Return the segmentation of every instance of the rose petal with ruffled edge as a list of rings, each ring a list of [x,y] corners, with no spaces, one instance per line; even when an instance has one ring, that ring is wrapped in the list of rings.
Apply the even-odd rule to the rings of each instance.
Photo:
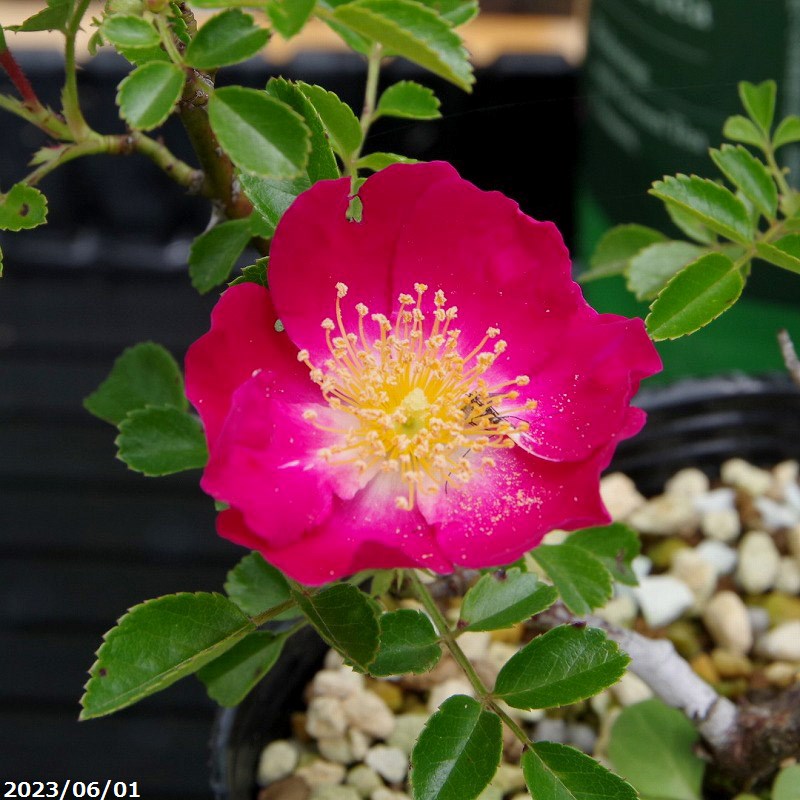
[[[301,583],[317,585],[338,579],[365,569],[425,567],[441,574],[452,572],[451,563],[443,554],[434,537],[433,532],[418,510],[402,511],[395,508],[394,499],[398,492],[397,481],[390,476],[377,476],[349,502],[334,499],[332,511],[325,523],[304,533],[302,537],[285,546],[278,547],[263,538],[248,526],[241,512],[231,508],[218,516],[218,531],[223,537],[261,552],[267,560]]]
[[[277,316],[268,290],[254,283],[245,283],[231,287],[224,292],[212,312],[210,331],[191,345],[185,358],[186,394],[203,421],[209,447],[213,448],[229,410],[233,393],[257,370],[268,370],[277,376],[275,391],[295,400],[319,400],[319,389],[310,380],[307,367],[297,361],[297,349],[287,335],[276,331]]]

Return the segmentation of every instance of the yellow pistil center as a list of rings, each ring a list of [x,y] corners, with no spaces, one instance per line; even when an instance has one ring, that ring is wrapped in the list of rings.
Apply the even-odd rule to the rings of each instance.
[[[435,291],[430,322],[422,308],[422,299],[429,287],[415,283],[416,298],[403,292],[398,298],[399,308],[393,325],[385,315],[371,312],[363,303],[357,303],[358,331],[348,331],[343,320],[341,301],[349,291],[343,283],[336,284],[336,321],[326,318],[322,323],[330,355],[321,365],[312,363],[308,351],[300,351],[297,359],[309,366],[311,379],[320,386],[328,406],[353,418],[340,428],[328,428],[317,422],[317,413],[309,409],[303,416],[319,427],[339,435],[337,443],[318,454],[332,464],[355,464],[363,473],[377,470],[398,473],[406,491],[395,499],[399,508],[412,509],[417,492],[435,493],[448,484],[461,485],[471,480],[479,469],[495,466],[488,450],[515,446],[510,435],[528,430],[528,424],[512,416],[536,406],[534,399],[507,409],[503,404],[520,396],[515,387],[528,385],[530,378],[524,375],[493,385],[484,377],[507,347],[498,328],[489,328],[480,343],[464,356],[459,351],[460,330],[452,325],[459,312],[455,306],[447,307],[443,291]]]

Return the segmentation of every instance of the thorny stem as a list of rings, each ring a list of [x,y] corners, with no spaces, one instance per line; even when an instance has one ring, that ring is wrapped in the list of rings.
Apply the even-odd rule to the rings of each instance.
[[[468,658],[459,645],[454,634],[428,589],[419,578],[415,571],[409,569],[408,574],[411,579],[416,595],[431,618],[443,642],[456,662],[460,666],[476,693],[482,704],[491,708],[522,743],[525,747],[532,744],[528,736],[493,697],[480,678]]]
[[[75,140],[79,141],[90,137],[93,133],[84,117],[80,106],[77,83],[76,38],[81,21],[91,0],[78,0],[72,15],[67,24],[65,35],[65,82],[62,99],[64,116]]]
[[[6,43],[2,28],[0,26],[0,64],[8,75],[14,86],[22,98],[26,107],[32,111],[37,111],[43,108],[43,107],[31,84],[14,58]]]
[[[45,106],[39,105],[36,109],[32,109],[27,105],[15,98],[5,95],[0,95],[0,108],[16,115],[38,128],[53,138],[63,140],[71,141],[73,137],[69,129],[61,117]]]

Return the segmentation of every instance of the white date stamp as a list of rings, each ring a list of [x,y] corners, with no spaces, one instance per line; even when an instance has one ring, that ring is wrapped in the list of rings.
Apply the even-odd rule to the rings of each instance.
[[[103,781],[83,781],[68,779],[62,781],[13,781],[9,780],[3,781],[4,790],[0,797],[12,799],[43,798],[58,800],[68,800],[88,798],[90,800],[110,800],[114,798],[141,798],[138,782],[114,781],[110,779]]]

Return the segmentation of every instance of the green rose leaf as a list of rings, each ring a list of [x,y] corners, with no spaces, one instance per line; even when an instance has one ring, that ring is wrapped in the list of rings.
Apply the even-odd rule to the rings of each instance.
[[[386,89],[381,96],[377,105],[375,118],[382,116],[416,119],[434,119],[442,117],[439,109],[440,103],[431,89],[413,81],[406,80],[396,83]]]
[[[471,88],[474,78],[467,54],[459,37],[447,22],[434,11],[412,0],[355,0],[339,6],[333,11],[333,19],[366,38],[380,43],[393,53],[405,57],[467,91]]]
[[[255,283],[266,288],[268,285],[267,274],[269,257],[264,257],[260,259],[257,259],[255,264],[249,265],[242,268],[240,275],[229,282],[228,286],[238,285],[242,283]]]
[[[796,273],[800,273],[800,234],[790,234],[771,243],[761,242],[756,242],[756,251],[761,258],[773,264]]]
[[[432,715],[419,737],[411,754],[411,783],[414,800],[474,800],[490,782],[500,763],[502,752],[502,726],[499,718],[493,713],[482,709],[480,703],[466,695],[455,695],[444,701],[437,712]]]
[[[208,104],[209,118],[213,131],[235,165],[245,172],[265,177],[288,178],[300,175],[306,167],[310,146],[308,129],[301,116],[288,106],[263,91],[235,86],[230,86],[215,90]]]
[[[764,217],[771,221],[775,219],[778,203],[778,195],[777,188],[765,165],[742,146],[722,145],[721,150],[711,149],[710,154],[715,163],[723,173],[753,204]]]
[[[243,174],[239,177],[242,189],[257,211],[274,229],[282,216],[297,196],[310,187],[310,180],[306,177],[285,180],[275,179],[266,179],[251,175]]]
[[[266,0],[266,13],[275,30],[286,39],[293,37],[303,28],[315,6],[315,0]]]
[[[109,375],[98,388],[84,400],[84,408],[95,416],[117,426],[125,419],[129,412],[149,406],[173,406],[180,410],[188,409],[180,367],[168,351],[158,344],[146,342],[127,349],[116,359]]]
[[[3,26],[8,30],[24,32],[45,31],[59,30],[66,33],[67,23],[72,12],[73,0],[47,0],[47,7],[28,18],[19,26]]]
[[[243,61],[255,55],[262,49],[269,39],[269,31],[255,24],[252,16],[237,9],[228,9],[212,17],[199,30],[186,49],[184,57],[187,65],[203,70],[211,70]]]
[[[740,98],[749,116],[767,136],[774,118],[776,95],[776,83],[772,79],[756,85],[745,81],[739,83],[738,88]]]
[[[659,699],[650,699],[623,709],[613,726],[607,751],[615,769],[630,782],[643,796],[665,798],[672,800],[699,800],[702,796],[701,788],[705,764],[694,752],[694,746],[699,737],[697,731],[681,712],[667,706]]]
[[[535,743],[522,755],[521,762],[526,783],[534,800],[637,800],[637,793],[631,785],[599,764],[595,759],[569,746],[545,741]]]
[[[672,339],[694,332],[712,321],[735,303],[744,288],[744,279],[730,258],[720,253],[710,253],[690,264],[672,278],[651,306],[651,310],[645,321],[648,332],[655,340]]]
[[[603,564],[615,580],[625,584],[635,586],[638,582],[631,566],[633,560],[640,552],[641,544],[636,532],[622,523],[612,523],[611,525],[587,528],[571,533],[568,539],[569,544],[586,550]]]
[[[627,286],[639,300],[653,299],[669,280],[681,269],[707,251],[703,248],[683,241],[668,241],[651,245],[642,250],[631,259],[627,272]]]
[[[774,149],[796,142],[800,141],[800,117],[794,115],[790,115],[783,119],[777,127],[773,139],[773,145]]]
[[[513,707],[522,709],[547,708],[570,704],[592,696],[617,682],[624,672],[630,660],[602,631],[593,628],[562,625],[536,637],[505,664],[498,675],[493,694]]]
[[[256,616],[283,603],[291,598],[291,591],[287,580],[279,570],[267,562],[259,552],[252,552],[246,556],[228,573],[224,587],[230,599],[249,616]],[[290,610],[277,617],[277,619],[285,619],[299,616],[297,610]]]
[[[21,182],[13,186],[6,195],[0,195],[0,230],[16,231],[34,228],[46,222],[47,212],[47,201],[44,195],[37,189]]]
[[[121,115],[132,128],[146,131],[157,127],[165,121],[180,98],[183,89],[185,78],[183,70],[177,65],[162,61],[150,61],[133,70],[119,85],[116,101],[119,106]]]
[[[272,668],[280,655],[286,640],[286,635],[278,635],[265,631],[254,631],[225,652],[198,671],[197,676],[205,686],[210,698],[223,707],[233,707],[242,701],[252,689]]]
[[[582,282],[623,273],[634,256],[642,250],[652,244],[665,241],[666,237],[658,231],[638,224],[627,224],[614,227],[605,233],[598,243],[590,260],[590,269],[581,275],[579,280]]]
[[[723,135],[729,139],[764,148],[768,141],[766,137],[750,119],[740,115],[735,115],[726,119],[723,128]]]
[[[558,545],[541,545],[533,551],[532,555],[552,580],[567,607],[575,614],[584,614],[603,605],[611,598],[613,587],[610,573],[596,557],[584,549],[571,544],[566,543]]]
[[[159,61],[170,62],[170,57],[161,46],[145,48],[117,46],[118,52],[132,64],[139,66],[154,61]]]
[[[717,235],[700,222],[691,214],[676,205],[668,204],[665,207],[670,218],[675,225],[686,235],[691,239],[702,244],[713,245],[717,242]]]
[[[118,457],[130,468],[149,476],[161,476],[191,469],[204,467],[208,458],[205,436],[199,419],[193,415],[172,406],[148,407],[131,411],[119,425],[119,435],[115,441],[118,448]]]
[[[158,47],[160,43],[160,36],[153,25],[139,16],[124,14],[117,14],[107,17],[104,21],[102,27],[102,35],[112,44],[118,47],[149,48]]]
[[[786,767],[778,772],[772,787],[772,800],[796,800],[800,795],[800,765],[795,764],[791,766]]]
[[[221,222],[197,237],[191,245],[189,255],[189,272],[192,284],[199,293],[205,293],[222,283],[228,278],[237,260],[244,250],[253,235],[249,218]]]
[[[380,630],[377,603],[351,584],[336,584],[318,592],[292,591],[292,595],[300,608],[325,641],[340,653],[359,671],[366,672],[378,651]]]
[[[336,94],[316,85],[310,85],[303,82],[298,82],[297,86],[312,105],[318,114],[325,129],[328,133],[334,150],[346,162],[360,148],[363,136],[360,122],[350,107],[338,98]]]
[[[668,204],[674,204],[693,216],[704,225],[731,240],[745,245],[749,243],[754,233],[752,222],[743,203],[727,189],[712,181],[694,176],[678,175],[665,177],[663,181],[656,181],[648,192]]]
[[[306,170],[310,184],[321,180],[338,178],[340,174],[326,130],[319,113],[297,85],[282,78],[271,78],[267,84],[266,89],[267,93],[291,107],[303,118],[310,132],[310,141],[311,149]]]
[[[359,158],[355,165],[359,169],[366,169],[374,171],[379,171],[393,164],[400,163],[420,163],[415,159],[406,157],[398,154],[386,152],[375,152]]]
[[[182,593],[151,600],[131,608],[105,636],[90,674],[82,701],[81,719],[89,719],[114,712],[164,688],[215,659],[254,630],[253,622],[234,604],[219,594],[199,593]]]
[[[455,27],[459,26],[469,21],[477,15],[479,11],[478,0],[419,0],[422,4],[431,8],[435,11],[451,25]]]
[[[369,674],[378,677],[410,673],[421,674],[430,671],[438,662],[441,656],[441,648],[438,643],[438,637],[430,619],[423,613],[408,608],[382,614],[380,618],[380,639],[378,654],[369,666]]]
[[[504,572],[500,571],[484,575],[466,594],[463,601],[460,614],[459,628],[468,631],[490,631],[509,627],[546,609],[557,599],[558,593],[554,587],[541,584],[535,573],[524,573],[518,568],[513,568]]]

